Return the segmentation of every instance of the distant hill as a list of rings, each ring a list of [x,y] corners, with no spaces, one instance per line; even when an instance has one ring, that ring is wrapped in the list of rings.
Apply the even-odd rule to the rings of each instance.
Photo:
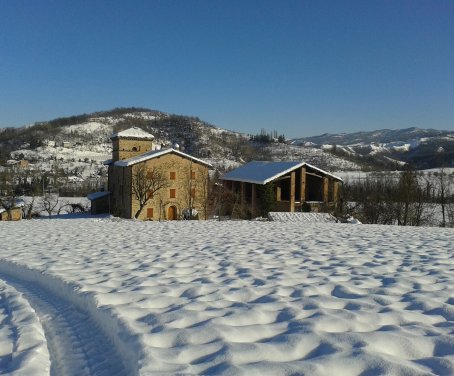
[[[361,169],[358,164],[318,148],[299,145],[291,145],[280,137],[279,141],[271,137],[256,137],[220,128],[203,121],[197,117],[170,114],[144,108],[118,108],[113,110],[79,115],[56,119],[18,128],[0,128],[0,166],[6,164],[8,160],[27,159],[37,171],[48,171],[57,167],[64,174],[85,179],[101,176],[106,173],[102,161],[111,158],[111,142],[109,137],[113,133],[133,126],[139,127],[155,136],[157,142],[167,147],[178,145],[183,151],[204,159],[211,163],[219,170],[225,170],[251,160],[304,160],[329,171]]]
[[[354,160],[367,160],[372,164],[395,165],[410,164],[419,169],[447,166],[454,166],[454,131],[450,131],[431,129],[412,128],[393,130],[385,129],[368,132],[364,132],[333,134],[325,134],[318,136],[295,139],[291,140],[291,144],[310,146],[330,151],[334,154]]]

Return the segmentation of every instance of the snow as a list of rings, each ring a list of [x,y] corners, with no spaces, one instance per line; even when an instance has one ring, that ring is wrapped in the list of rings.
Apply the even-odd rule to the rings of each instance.
[[[111,139],[118,138],[130,138],[149,139],[154,139],[154,136],[144,131],[140,128],[136,127],[132,127],[127,129],[120,132],[115,133],[111,135]]]
[[[215,221],[143,222],[107,218],[103,219],[39,220],[0,223],[0,232],[6,239],[0,248],[0,278],[21,291],[43,324],[49,347],[49,358],[57,362],[57,371],[72,363],[87,370],[84,374],[100,374],[104,366],[120,361],[119,374],[143,375],[186,374],[284,375],[295,374],[328,375],[390,374],[401,375],[454,374],[454,339],[452,335],[454,323],[454,230],[437,228],[412,228],[331,223],[291,223],[279,222]],[[68,317],[63,323],[46,320],[48,315]],[[0,343],[11,341],[6,332],[0,332]],[[2,303],[10,312],[16,309],[2,299]],[[65,334],[81,332],[82,340]],[[53,343],[62,343],[58,354]],[[96,369],[94,360],[98,359],[101,365]]]
[[[33,309],[23,295],[11,286],[0,279],[0,372],[3,373],[36,376],[49,374],[50,365],[48,349],[43,328]]]
[[[108,124],[98,121],[90,121],[88,122],[62,127],[63,134],[70,134],[76,132],[79,134],[106,133],[112,130],[112,125]]]
[[[301,212],[268,212],[268,217],[271,221],[292,222],[309,222],[313,223],[318,222],[333,223],[337,222],[336,218],[329,213]]]

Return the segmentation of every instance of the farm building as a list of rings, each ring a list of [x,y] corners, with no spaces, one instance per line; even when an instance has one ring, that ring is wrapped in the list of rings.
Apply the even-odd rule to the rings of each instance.
[[[178,150],[170,149],[162,149],[154,144],[152,135],[138,128],[131,128],[112,135],[113,147],[112,159],[105,162],[108,166],[108,190],[102,193],[92,194],[88,196],[92,203],[92,214],[108,211],[113,214],[125,218],[135,218],[145,220],[171,220],[180,219],[186,216],[194,217],[197,212],[199,218],[205,218],[208,189],[208,170],[212,165]]]
[[[272,210],[279,212],[311,211],[334,210],[339,203],[339,185],[343,180],[323,170],[304,162],[292,161],[273,162],[265,161],[252,161],[225,174],[222,178],[225,188],[237,195],[242,206],[248,206],[252,216],[256,215],[260,204],[266,192],[271,192],[273,199]]]
[[[25,206],[25,202],[21,199],[15,199],[11,205],[11,202],[4,201],[0,207],[0,221],[14,221],[21,220],[23,217],[23,212],[22,208]]]

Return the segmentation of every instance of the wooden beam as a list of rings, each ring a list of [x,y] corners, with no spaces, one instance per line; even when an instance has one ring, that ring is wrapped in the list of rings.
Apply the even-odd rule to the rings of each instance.
[[[241,194],[240,198],[241,206],[242,210],[244,210],[244,206],[246,201],[245,192],[245,182],[241,182],[241,186],[240,184],[241,190]]]
[[[306,200],[306,169],[307,168],[303,167],[301,169],[300,189],[301,194],[300,201],[302,203],[304,203]]]
[[[339,201],[339,181],[334,181],[333,192],[333,198],[335,205],[336,209],[337,208]]]
[[[328,177],[324,177],[323,180],[323,201],[327,203],[329,200],[329,179]]]
[[[256,184],[252,184],[251,191],[251,204],[252,216],[255,217],[256,215]]]
[[[324,176],[316,174],[317,173],[306,172],[307,175],[311,175],[322,179],[325,178]]]
[[[291,171],[290,188],[290,212],[294,212],[295,210],[295,171],[293,171],[292,173]]]

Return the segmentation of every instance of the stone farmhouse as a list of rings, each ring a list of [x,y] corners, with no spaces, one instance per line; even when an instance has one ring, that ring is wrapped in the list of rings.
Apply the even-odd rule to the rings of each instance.
[[[135,218],[143,220],[173,220],[196,216],[201,219],[205,219],[207,214],[208,188],[208,171],[212,166],[206,162],[177,150],[170,148],[164,149],[154,144],[152,135],[138,128],[131,128],[112,135],[113,148],[112,159],[105,162],[108,167],[108,189],[104,192],[96,192],[87,196],[92,202],[92,214],[109,213],[125,218]],[[153,192],[154,184],[146,194],[147,201],[145,205],[141,205],[145,195],[136,193],[144,188],[141,182],[153,180],[158,183],[159,189]]]
[[[271,188],[274,199],[273,211],[280,212],[311,211],[333,211],[339,204],[339,185],[342,179],[307,163],[295,161],[272,162],[268,161],[252,161],[225,174],[222,178],[224,187],[238,196],[241,206],[248,206],[251,215],[255,216],[266,187]]]

